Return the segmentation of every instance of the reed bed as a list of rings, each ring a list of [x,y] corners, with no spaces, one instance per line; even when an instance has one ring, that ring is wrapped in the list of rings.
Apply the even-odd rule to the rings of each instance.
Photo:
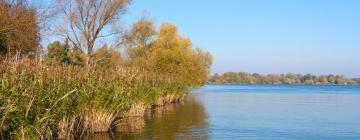
[[[0,72],[0,139],[74,139],[81,136],[86,133],[106,132],[111,130],[116,125],[118,119],[123,118],[124,112],[129,116],[141,116],[145,113],[145,108],[154,104],[159,97],[165,97],[169,100],[163,103],[173,102],[179,99],[176,94],[181,95],[188,92],[189,88],[168,76],[160,76],[155,73],[142,71],[134,68],[120,66],[110,69],[92,69],[85,67],[70,65],[52,66],[25,59],[17,61],[8,61],[1,63]]]

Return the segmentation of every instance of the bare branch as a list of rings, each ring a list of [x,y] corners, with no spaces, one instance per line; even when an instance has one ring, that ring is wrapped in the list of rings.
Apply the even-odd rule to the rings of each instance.
[[[98,39],[107,37],[119,34],[119,31],[112,31],[109,33],[107,33],[108,26],[112,23],[120,22],[117,20],[117,16],[119,16],[126,11],[126,6],[129,4],[130,0],[58,0],[58,5],[63,13],[65,19],[63,23],[67,31],[63,32],[72,43],[79,47],[82,51],[87,52],[87,64],[91,63],[91,59],[95,45]]]

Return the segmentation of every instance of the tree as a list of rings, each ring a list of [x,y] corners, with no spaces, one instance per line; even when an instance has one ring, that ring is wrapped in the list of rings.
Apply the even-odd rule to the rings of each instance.
[[[113,68],[119,65],[121,61],[121,56],[119,52],[113,48],[108,47],[106,44],[100,48],[96,50],[94,54],[95,62],[95,67],[100,69],[104,69]]]
[[[0,55],[6,55],[10,57],[16,54],[21,56],[31,54],[29,55],[33,55],[39,48],[39,39],[40,41],[39,33],[39,29],[37,23],[36,15],[36,11],[34,8],[30,8],[25,5],[21,2],[17,2],[4,0],[0,0]]]
[[[91,64],[93,61],[93,55],[94,47],[97,41],[101,38],[119,34],[119,31],[110,32],[109,25],[119,23],[118,17],[126,11],[126,7],[131,0],[58,0],[58,6],[60,10],[63,14],[64,18],[63,26],[61,26],[60,34],[69,39],[70,42],[72,42],[73,46],[77,48],[82,52],[86,53],[86,59],[85,61],[87,65]]]
[[[58,41],[56,41],[48,45],[47,61],[51,63],[69,63],[71,59],[70,58],[68,55],[70,49],[68,43],[62,44]]]
[[[121,43],[127,47],[148,47],[153,40],[152,40],[155,35],[156,35],[156,31],[155,26],[153,21],[149,19],[144,16],[142,16],[140,20],[134,23],[131,28],[130,31],[126,32],[122,38]]]
[[[157,31],[154,26],[153,21],[143,18],[142,17],[139,21],[134,23],[131,29],[126,35],[124,40],[122,41],[124,46],[127,46],[126,50],[127,56],[127,62],[128,66],[134,67],[154,74],[158,77],[163,77],[170,82],[186,85],[188,87],[199,86],[205,84],[206,80],[207,80],[210,67],[212,60],[211,55],[207,52],[200,49],[193,49],[191,41],[189,38],[183,37],[178,34],[176,26],[169,23],[163,23]]]
[[[281,79],[280,81],[281,76],[278,74],[272,74],[268,75],[268,77],[270,81],[271,84],[281,84]]]
[[[315,83],[314,80],[314,76],[310,74],[307,74],[303,76],[304,83],[307,84],[314,84]]]
[[[335,84],[336,80],[335,76],[331,74],[332,75],[328,75],[327,78],[329,83],[331,84]]]
[[[285,75],[285,79],[284,83],[289,84],[293,84],[298,83],[296,75],[292,73],[289,73]]]
[[[348,81],[350,84],[349,80],[345,79],[343,75],[338,75],[336,76],[335,77],[335,84],[348,84]]]
[[[322,75],[320,75],[319,78],[319,83],[322,84],[328,84],[328,80],[326,76]]]
[[[203,81],[199,81],[199,83],[204,84],[205,84],[207,77],[209,77],[210,70],[212,63],[212,57],[210,53],[199,48],[196,48],[194,52],[194,57],[196,58],[194,63],[198,63],[199,66],[197,67],[200,68],[196,70],[198,70],[198,79],[200,79]]]
[[[80,50],[78,48],[72,47],[73,48],[69,51],[68,55],[70,59],[71,64],[74,65],[83,66],[85,65],[85,61],[86,55]]]
[[[134,63],[138,63],[141,65],[146,65],[146,60],[139,60],[138,57],[146,55],[147,50],[151,45],[154,42],[156,34],[157,34],[155,26],[153,21],[143,16],[140,20],[134,23],[133,24],[130,30],[126,32],[123,36],[121,41],[121,45],[125,46],[126,50],[127,57],[129,60],[133,60],[137,59],[138,62],[132,61]]]

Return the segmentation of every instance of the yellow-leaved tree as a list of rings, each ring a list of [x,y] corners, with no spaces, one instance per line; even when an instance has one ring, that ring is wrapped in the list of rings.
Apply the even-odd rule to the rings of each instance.
[[[157,32],[152,20],[142,18],[138,22],[134,23],[131,30],[126,35],[124,43],[127,48],[127,63],[129,66],[136,67],[142,70],[148,71],[150,73],[154,73],[159,79],[178,84],[188,88],[204,85],[207,79],[212,59],[211,55],[207,52],[201,49],[194,49],[190,39],[182,36],[178,34],[177,28],[175,25],[168,23],[162,23]]]

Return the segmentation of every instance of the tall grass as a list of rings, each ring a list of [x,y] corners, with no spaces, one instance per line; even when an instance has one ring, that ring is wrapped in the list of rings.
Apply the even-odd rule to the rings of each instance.
[[[8,61],[1,63],[0,72],[0,139],[72,139],[81,136],[86,133],[105,132],[116,126],[117,119],[121,118],[128,110],[135,115],[143,114],[144,106],[155,104],[158,98],[165,97],[171,98],[171,100],[178,100],[178,97],[173,97],[173,95],[182,95],[188,91],[189,87],[174,80],[169,76],[143,71],[133,68],[120,66],[109,69],[93,69],[70,65],[55,66],[47,65],[24,59],[17,61]]]

